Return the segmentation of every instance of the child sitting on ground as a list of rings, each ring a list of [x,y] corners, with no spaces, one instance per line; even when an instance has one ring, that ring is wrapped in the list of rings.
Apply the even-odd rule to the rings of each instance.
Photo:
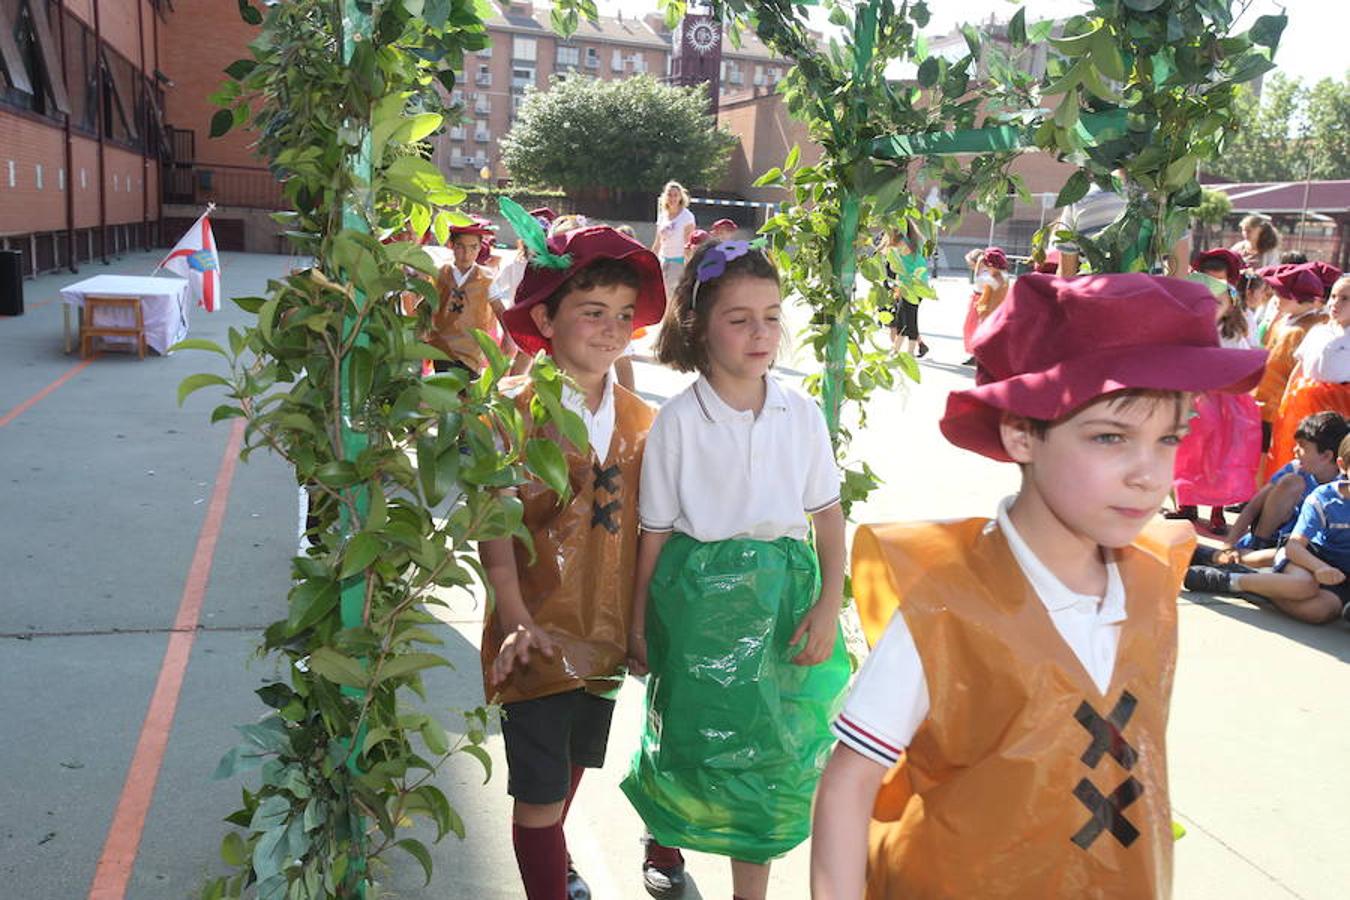
[[[1316,592],[1298,604],[1276,603],[1279,608],[1296,618],[1316,625],[1340,618],[1350,621],[1350,582],[1346,579],[1350,570],[1350,479],[1350,437],[1340,444],[1337,462],[1341,477],[1314,490],[1303,503],[1297,522],[1276,563],[1276,572],[1312,583],[1307,589]]]
[[[860,526],[854,540],[852,582],[860,618],[873,649],[834,728],[839,740],[817,790],[810,880],[815,900],[870,898],[1169,898],[1173,836],[1166,768],[1165,734],[1176,653],[1177,591],[1195,539],[1190,525],[1154,520],[1172,481],[1173,463],[1195,391],[1248,389],[1259,377],[1263,353],[1219,348],[1212,295],[1198,284],[1140,274],[1092,275],[1069,279],[1024,274],[973,342],[981,377],[976,387],[950,394],[941,428],[951,443],[1021,469],[1021,490],[990,519]]]

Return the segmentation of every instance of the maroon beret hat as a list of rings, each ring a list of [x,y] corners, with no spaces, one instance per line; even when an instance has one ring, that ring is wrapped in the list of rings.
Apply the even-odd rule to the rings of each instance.
[[[1321,279],[1327,293],[1342,275],[1342,270],[1331,264],[1320,260],[1314,260],[1306,264],[1312,272]]]
[[[1206,251],[1197,255],[1192,262],[1191,269],[1198,272],[1205,263],[1217,261],[1222,263],[1225,269],[1225,279],[1231,286],[1236,286],[1244,265],[1241,257],[1229,249],[1221,248]]]
[[[975,388],[950,393],[940,428],[951,443],[999,461],[1009,461],[998,428],[1004,413],[1055,422],[1103,395],[1126,389],[1195,391],[1251,389],[1260,378],[1266,355],[1265,350],[1232,350],[1219,347],[1212,294],[1204,286],[1178,279],[1131,273],[1064,278],[1036,273],[1018,277],[1008,295],[972,339],[972,351],[978,364]]]
[[[571,256],[571,265],[565,269],[529,265],[516,291],[513,305],[503,313],[503,321],[518,346],[527,353],[550,349],[548,342],[540,332],[529,312],[530,308],[546,301],[571,277],[597,261],[605,259],[624,260],[639,274],[640,282],[633,323],[634,329],[660,322],[665,310],[666,297],[660,262],[651,251],[635,240],[607,226],[592,226],[567,232],[548,238],[548,246],[551,253]]]
[[[712,223],[709,229],[711,231],[717,230],[723,228],[730,228],[734,230],[739,230],[739,227],[736,222],[728,218],[722,218]]]
[[[990,247],[982,251],[981,261],[986,265],[997,269],[1004,270],[1008,270],[1008,260],[1005,251],[998,247]]]
[[[528,214],[538,220],[542,220],[542,224],[544,224],[545,228],[557,218],[557,214],[549,207],[544,206],[529,210]]]
[[[1307,302],[1323,299],[1329,286],[1324,284],[1323,278],[1312,262],[1300,264],[1285,264],[1261,269],[1257,271],[1281,298]]]

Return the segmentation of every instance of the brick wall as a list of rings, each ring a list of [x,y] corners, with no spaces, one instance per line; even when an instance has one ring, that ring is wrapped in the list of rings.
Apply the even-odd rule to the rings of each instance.
[[[64,163],[63,138],[61,130],[21,116],[0,112],[0,235],[52,230],[65,228],[65,195],[61,188],[61,173]],[[42,188],[38,186],[38,166],[42,167]]]
[[[225,0],[174,0],[174,10],[160,26],[159,43],[160,68],[174,81],[174,86],[165,88],[165,121],[168,126],[195,131],[196,158],[199,163],[259,167],[264,164],[248,148],[254,137],[250,132],[235,130],[218,139],[210,139],[209,123],[217,108],[207,100],[227,78],[222,71],[235,60],[247,56],[246,45],[257,37],[259,29],[241,21],[236,4]]]

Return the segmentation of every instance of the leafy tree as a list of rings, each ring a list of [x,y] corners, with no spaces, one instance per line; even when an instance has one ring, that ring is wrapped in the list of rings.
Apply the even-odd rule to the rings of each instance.
[[[1206,169],[1212,174],[1231,181],[1281,181],[1304,177],[1307,167],[1304,152],[1307,128],[1301,122],[1307,101],[1307,91],[1298,79],[1291,79],[1277,72],[1265,85],[1259,97],[1246,86],[1240,91],[1238,99],[1239,128],[1226,144],[1223,153],[1207,164]]]
[[[736,138],[726,130],[714,126],[707,113],[707,97],[704,89],[667,86],[646,75],[608,81],[584,77],[555,79],[548,90],[528,92],[513,129],[502,139],[502,158],[515,180],[527,184],[573,191],[603,188],[620,191],[656,192],[670,178],[691,185],[710,185],[720,180]]]
[[[380,4],[303,0],[268,4],[266,11],[238,0],[243,19],[262,26],[247,58],[229,65],[212,132],[249,125],[291,205],[287,235],[312,265],[269,283],[266,295],[234,300],[257,319],[247,328],[230,328],[227,346],[192,338],[177,345],[223,356],[226,371],[191,374],[179,386],[179,400],[204,387],[225,390],[211,421],[233,421],[245,457],[261,448],[285,458],[314,497],[311,548],[294,558],[284,616],[265,628],[260,651],[274,662],[277,676],[255,692],[267,709],[261,719],[238,727],[244,741],[221,760],[218,778],[257,771],[221,845],[222,859],[236,871],[204,885],[203,899],[309,900],[374,896],[376,867],[397,850],[417,861],[431,879],[431,856],[421,841],[407,835],[410,820],[424,816],[443,835],[464,836],[466,825],[434,778],[440,766],[456,753],[472,756],[488,768],[486,709],[470,710],[449,724],[410,703],[428,669],[448,665],[429,607],[445,604],[444,594],[484,582],[474,543],[513,535],[529,541],[512,487],[531,476],[566,494],[566,464],[557,444],[529,436],[528,423],[550,421],[584,445],[584,424],[561,406],[562,376],[546,358],[532,372],[536,398],[528,416],[497,388],[511,364],[486,335],[477,335],[490,365],[479,377],[457,372],[421,378],[421,359],[445,357],[420,341],[437,300],[432,259],[415,243],[380,239],[431,227],[442,241],[463,197],[426,158],[425,140],[444,125],[438,85],[451,89],[464,52],[488,43],[478,7],[459,0],[405,0]],[[403,314],[403,300],[423,299],[416,316]]]
[[[1305,179],[1342,179],[1350,177],[1350,75],[1340,79],[1324,78],[1309,88],[1300,80],[1276,74],[1265,86],[1259,98],[1245,88],[1239,99],[1240,129],[1228,142],[1222,155],[1207,167],[1211,173],[1232,181],[1289,181]]]
[[[1202,188],[1200,202],[1192,211],[1192,221],[1196,230],[1195,245],[1202,248],[1208,244],[1210,227],[1221,225],[1232,209],[1231,201],[1225,192]]]

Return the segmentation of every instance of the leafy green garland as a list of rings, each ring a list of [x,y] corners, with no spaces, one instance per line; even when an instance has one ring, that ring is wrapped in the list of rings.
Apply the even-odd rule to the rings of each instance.
[[[473,548],[478,541],[514,536],[528,542],[520,504],[509,489],[531,476],[567,494],[566,460],[556,443],[533,436],[550,420],[568,434],[585,433],[579,418],[561,407],[562,374],[544,357],[530,375],[536,395],[527,415],[499,389],[511,363],[485,334],[478,337],[490,365],[479,378],[460,371],[421,378],[421,360],[445,356],[420,341],[437,301],[434,263],[415,242],[381,243],[380,236],[432,230],[442,243],[464,197],[427,158],[424,139],[440,129],[450,111],[444,103],[466,51],[487,46],[479,5],[468,0],[397,0],[354,3],[370,27],[347,35],[341,0],[288,0],[261,11],[239,0],[244,19],[263,26],[247,57],[229,66],[212,133],[249,125],[295,211],[279,214],[298,252],[313,257],[313,265],[269,283],[267,295],[235,300],[257,323],[229,330],[228,348],[194,338],[178,346],[215,352],[227,360],[228,376],[204,372],[184,379],[178,398],[205,387],[224,387],[228,400],[212,412],[213,422],[240,417],[246,421],[244,457],[262,447],[286,459],[312,495],[311,549],[294,558],[287,616],[267,627],[260,652],[275,658],[284,677],[256,691],[269,710],[260,721],[238,727],[244,741],[221,760],[217,778],[259,770],[257,789],[246,788],[220,852],[236,872],[209,881],[204,897],[312,898],[372,896],[376,864],[394,847],[412,855],[431,877],[431,855],[420,841],[400,834],[414,816],[431,819],[438,835],[464,835],[465,824],[432,777],[456,753],[473,756],[491,773],[484,741],[491,713],[481,707],[467,712],[452,733],[435,717],[408,704],[407,693],[423,694],[422,672],[449,663],[438,651],[432,609],[449,592],[487,584]],[[340,601],[356,586],[357,623],[345,626]],[[404,303],[421,300],[415,316],[404,315]],[[341,60],[346,37],[351,63]]]

